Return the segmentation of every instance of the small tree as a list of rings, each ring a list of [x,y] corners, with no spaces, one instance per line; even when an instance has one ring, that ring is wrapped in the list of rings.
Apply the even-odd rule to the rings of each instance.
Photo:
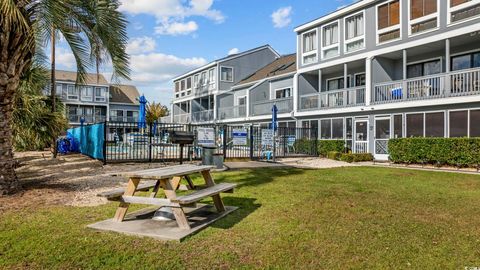
[[[146,116],[146,120],[148,124],[152,124],[160,118],[169,115],[169,112],[168,107],[159,103],[151,102],[153,103],[148,104],[147,107]]]

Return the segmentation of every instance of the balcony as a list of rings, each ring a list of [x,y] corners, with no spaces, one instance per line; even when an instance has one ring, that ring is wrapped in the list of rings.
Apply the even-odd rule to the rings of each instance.
[[[163,116],[165,117],[161,117],[159,120],[160,123],[171,123],[172,121],[171,116]]]
[[[190,123],[190,118],[191,120],[190,113],[185,113],[183,114],[178,114],[173,116],[173,122],[176,123],[183,124]]]
[[[200,111],[192,113],[192,121],[193,123],[197,123],[213,121],[214,111],[212,110],[203,110],[205,111]]]
[[[72,114],[67,116],[69,122],[72,123],[80,123],[82,116],[84,119],[84,123],[94,123],[103,122],[106,120],[106,116],[100,115],[95,115],[97,116],[91,115],[72,115]]]
[[[223,108],[219,108],[218,111],[218,119],[222,120],[229,119],[243,118],[246,117],[246,106],[244,105],[240,106],[238,106]]]
[[[272,108],[274,104],[276,104],[278,111],[279,114],[284,113],[290,113],[293,109],[293,100],[290,96],[289,98],[278,99],[265,101],[263,102],[259,102],[252,105],[252,116],[269,115],[273,114],[272,113]]]
[[[463,96],[476,95],[480,94],[480,68],[465,70],[443,74],[439,74],[412,79],[395,81],[387,83],[375,84],[372,95],[372,104],[379,104],[392,103],[405,101],[433,99]]]
[[[358,106],[365,105],[365,87],[360,87],[352,88],[341,90],[329,91],[325,92],[306,95],[300,96],[300,110],[308,111],[309,110],[316,110],[325,109],[340,108]]]

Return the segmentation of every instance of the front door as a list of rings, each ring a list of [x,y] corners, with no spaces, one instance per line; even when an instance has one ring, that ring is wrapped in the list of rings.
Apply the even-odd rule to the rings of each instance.
[[[354,153],[368,153],[368,120],[364,119],[366,120],[355,120],[355,128],[354,135],[355,133],[354,141],[355,139],[354,148]]]
[[[380,160],[388,160],[388,142],[390,138],[391,131],[390,117],[379,117],[375,119],[375,159]]]

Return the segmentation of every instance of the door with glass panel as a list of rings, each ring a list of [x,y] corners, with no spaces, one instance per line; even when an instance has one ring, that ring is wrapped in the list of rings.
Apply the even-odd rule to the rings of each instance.
[[[391,120],[390,116],[386,117],[379,117],[375,118],[375,138],[374,136],[375,142],[375,155],[374,155],[376,160],[388,160],[388,142],[390,138],[391,134],[390,129],[391,131],[391,126],[390,122]]]
[[[353,148],[354,153],[368,153],[368,120],[366,119],[357,119],[356,118],[354,128],[355,126],[354,135],[355,133],[354,140],[354,150]]]

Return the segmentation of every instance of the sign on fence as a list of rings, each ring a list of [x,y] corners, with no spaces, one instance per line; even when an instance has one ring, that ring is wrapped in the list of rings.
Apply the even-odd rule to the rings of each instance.
[[[211,147],[215,147],[215,132],[214,128],[198,128],[197,131],[197,137],[198,145],[201,146]]]
[[[264,146],[268,146],[272,147],[274,144],[274,130],[272,129],[262,129],[261,145]]]
[[[248,134],[246,129],[233,129],[232,133],[233,141],[233,145],[236,146],[243,146],[247,145],[247,134]]]

